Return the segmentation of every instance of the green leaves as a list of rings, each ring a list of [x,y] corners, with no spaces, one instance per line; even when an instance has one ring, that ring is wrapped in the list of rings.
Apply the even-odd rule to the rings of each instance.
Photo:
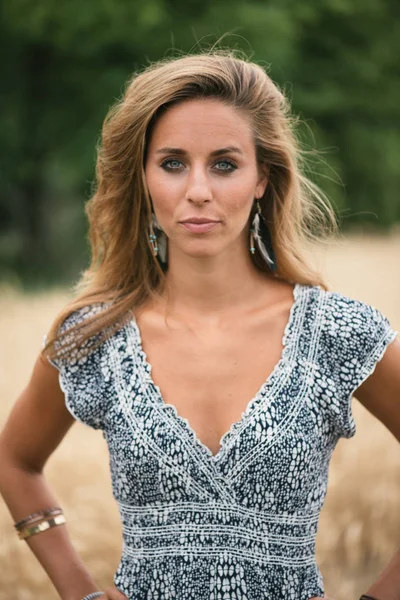
[[[221,46],[240,48],[262,65],[292,99],[294,112],[305,120],[315,136],[317,149],[323,150],[322,162],[312,164],[311,169],[320,173],[314,176],[330,195],[333,204],[348,215],[342,225],[366,221],[383,226],[400,219],[400,201],[397,191],[400,178],[400,136],[398,126],[400,118],[400,6],[396,0],[232,0],[84,0],[3,0],[1,4],[0,47],[2,54],[2,80],[7,82],[0,112],[0,190],[0,234],[12,240],[13,252],[0,251],[0,270],[30,272],[33,260],[38,260],[37,271],[45,264],[59,276],[62,269],[57,249],[62,246],[70,272],[78,271],[85,259],[85,240],[74,240],[54,213],[69,215],[64,222],[84,224],[83,204],[90,194],[95,162],[95,149],[103,120],[109,107],[121,95],[125,82],[132,72],[161,57],[211,46],[223,35]],[[39,214],[50,215],[45,219],[23,219],[21,214],[32,214],[32,201]],[[313,141],[304,128],[301,133],[312,154]],[[48,239],[48,252],[42,253],[39,240]],[[345,186],[334,182],[336,173]]]

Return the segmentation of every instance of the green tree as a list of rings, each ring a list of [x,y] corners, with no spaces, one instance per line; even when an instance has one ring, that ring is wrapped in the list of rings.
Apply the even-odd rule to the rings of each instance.
[[[400,107],[399,47],[400,9],[395,0],[304,0],[300,3],[294,0],[218,0],[148,0],[144,3],[119,0],[70,0],[66,4],[48,0],[2,0],[0,28],[2,56],[2,81],[6,83],[0,115],[0,271],[4,277],[17,273],[25,282],[74,277],[87,258],[83,204],[89,196],[94,172],[95,148],[103,119],[109,107],[122,92],[126,80],[132,72],[171,51],[191,51],[213,43],[226,32],[233,32],[221,44],[242,48],[255,60],[268,68],[271,76],[291,96],[294,109],[311,128],[326,163],[310,165],[319,172],[314,177],[328,193],[335,207],[344,217],[343,224],[368,223],[385,227],[400,219],[400,201],[397,194],[399,178],[400,133],[398,127]],[[311,139],[304,128],[300,135],[310,144]],[[335,183],[335,171],[341,179],[344,186]]]

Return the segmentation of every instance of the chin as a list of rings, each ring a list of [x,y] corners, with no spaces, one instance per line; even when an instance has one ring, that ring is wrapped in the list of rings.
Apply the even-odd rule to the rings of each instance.
[[[203,251],[189,251],[185,252],[185,254],[193,258],[212,258],[218,255],[218,252],[214,252],[205,250]]]
[[[219,255],[223,249],[221,248],[217,248],[216,245],[213,245],[208,242],[206,245],[205,243],[199,244],[192,244],[190,247],[182,248],[181,249],[182,252],[187,255],[194,258],[212,258]]]

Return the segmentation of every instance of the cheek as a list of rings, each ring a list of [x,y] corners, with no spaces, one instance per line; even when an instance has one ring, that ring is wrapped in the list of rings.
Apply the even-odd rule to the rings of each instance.
[[[229,202],[234,204],[237,209],[253,200],[255,191],[256,181],[252,171],[250,173],[246,168],[244,170],[230,177],[221,177],[215,184],[215,192],[222,199],[227,198]]]
[[[172,177],[160,169],[156,169],[149,167],[145,172],[146,180],[149,192],[155,202],[159,199],[163,201],[168,199],[172,200],[178,194],[181,189],[182,185],[178,177]]]
[[[165,184],[162,177],[149,177],[147,181],[148,190],[152,201],[154,211],[160,224],[165,231],[169,230],[168,223],[175,218],[176,209],[178,204],[177,199],[178,196],[173,186]]]
[[[223,209],[228,218],[241,221],[249,215],[253,202],[253,188],[245,185],[241,185],[232,187],[231,193],[226,193],[223,198],[224,209]]]

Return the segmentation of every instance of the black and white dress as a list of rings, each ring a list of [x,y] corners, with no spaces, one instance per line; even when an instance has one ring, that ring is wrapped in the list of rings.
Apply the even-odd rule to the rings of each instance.
[[[152,380],[151,367],[143,350],[139,329],[134,317],[87,357],[52,361],[58,369],[67,407],[77,420],[102,431],[108,445],[113,494],[119,507],[123,528],[123,546],[121,560],[114,577],[114,584],[131,600],[307,600],[314,596],[324,596],[323,578],[315,560],[315,541],[320,511],[326,495],[330,457],[340,437],[349,438],[357,432],[351,408],[352,393],[372,372],[388,346],[397,336],[386,317],[375,307],[337,292],[325,291],[319,286],[296,284],[293,290],[294,300],[283,338],[284,350],[278,363],[244,411],[241,417],[221,439],[221,446],[216,456],[197,438],[188,421],[177,414],[175,407],[164,402],[160,389]],[[102,308],[97,305],[74,312],[62,325],[66,328]]]

